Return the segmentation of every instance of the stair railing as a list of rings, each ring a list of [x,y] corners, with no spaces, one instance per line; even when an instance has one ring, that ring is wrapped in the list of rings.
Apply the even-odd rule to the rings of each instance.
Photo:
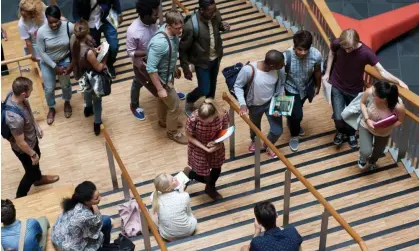
[[[172,9],[177,9],[177,7],[181,9],[183,13],[184,12],[187,16],[190,12],[179,0],[172,0]]]
[[[142,229],[142,233],[144,242],[145,250],[149,251],[151,248],[150,235],[149,231],[150,229],[161,251],[167,251],[167,248],[154,223],[140,195],[127,170],[110,137],[108,132],[103,124],[101,126],[101,132],[105,139],[105,145],[108,157],[113,186],[118,188],[118,184],[116,178],[116,172],[115,168],[114,159],[116,160],[121,171],[121,177],[125,201],[130,200],[130,191],[135,199],[140,209],[140,213]]]
[[[284,227],[289,224],[289,220],[291,187],[291,173],[293,173],[296,177],[308,190],[324,207],[324,211],[322,215],[319,249],[321,251],[326,250],[326,244],[328,229],[328,221],[329,215],[333,216],[336,220],[345,230],[358,244],[363,251],[368,250],[367,246],[361,237],[325,199],[289,160],[283,155],[251,121],[248,116],[240,116],[242,119],[256,135],[255,142],[255,189],[260,189],[260,140],[262,140],[278,157],[286,167],[284,187],[284,199],[283,222]],[[240,114],[240,107],[232,100],[228,94],[224,92],[223,95],[223,99],[230,105],[230,126],[234,124],[234,113]],[[234,143],[234,134],[229,138]]]

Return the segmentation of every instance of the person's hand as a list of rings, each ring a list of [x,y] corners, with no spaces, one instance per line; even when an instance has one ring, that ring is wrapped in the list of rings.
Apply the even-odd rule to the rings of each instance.
[[[96,214],[100,213],[100,211],[97,205],[92,205],[91,207],[94,214]]]
[[[220,147],[219,145],[214,145],[216,146],[209,147],[208,146],[206,150],[208,153],[212,153],[218,150]]]
[[[229,31],[231,27],[229,23],[225,22],[222,22],[223,27],[225,31]]]
[[[43,131],[39,125],[37,125],[36,128],[37,128],[38,136],[41,140],[42,139],[44,134],[43,135]]]
[[[249,111],[248,110],[247,106],[243,105],[241,106],[240,107],[240,111],[239,115],[242,116],[248,116]]]
[[[322,77],[322,82],[328,82],[329,80],[329,74],[325,73]]]
[[[370,119],[369,118],[366,122],[368,126],[369,127],[373,129],[376,128],[374,126],[374,122]]]
[[[159,89],[157,93],[160,98],[166,98],[167,96],[167,92],[164,88],[160,88],[162,89]]]
[[[124,21],[123,18],[122,14],[121,14],[119,15],[118,16],[118,21],[119,25]]]
[[[257,221],[255,217],[254,224],[255,232],[255,236],[259,235],[262,231],[262,225],[260,225]]]
[[[315,90],[315,95],[316,97],[319,93],[321,88],[320,85],[318,88],[316,85]]]
[[[32,164],[33,165],[38,165],[39,163],[39,156],[36,152],[35,156],[31,156]]]
[[[178,79],[181,77],[181,70],[178,68],[176,68],[174,75],[175,78]]]
[[[398,83],[400,87],[407,89],[409,89],[409,88],[406,83],[404,83],[401,79]]]
[[[63,75],[64,73],[64,68],[60,66],[56,66],[55,70],[57,75]]]
[[[102,46],[97,46],[99,47],[95,48],[96,53],[99,54],[102,50],[103,49]]]
[[[217,146],[218,143],[216,143],[213,141],[212,141],[208,143],[207,146],[208,148],[212,147]]]
[[[281,117],[281,114],[277,111],[275,111],[272,116],[277,117]]]
[[[183,70],[184,76],[187,80],[192,80],[193,76],[192,72],[189,68],[188,66],[188,68]]]
[[[35,61],[39,61],[38,60],[34,54],[32,52],[31,56],[31,60],[37,62]]]

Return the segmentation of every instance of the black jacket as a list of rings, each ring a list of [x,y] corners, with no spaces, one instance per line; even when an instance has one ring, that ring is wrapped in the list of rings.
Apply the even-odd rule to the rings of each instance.
[[[74,21],[78,21],[82,18],[85,20],[89,20],[89,19],[91,12],[90,0],[73,0],[73,9],[72,13]],[[98,5],[105,5],[108,7],[105,13],[103,13],[102,18],[106,18],[108,15],[111,8],[116,9],[114,10],[118,13],[116,14],[121,14],[121,8],[119,0],[97,0]]]

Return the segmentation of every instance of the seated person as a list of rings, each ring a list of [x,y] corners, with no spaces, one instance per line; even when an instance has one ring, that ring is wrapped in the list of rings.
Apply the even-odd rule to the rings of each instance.
[[[58,250],[69,251],[88,251],[99,250],[102,246],[110,243],[110,237],[112,226],[111,220],[109,216],[101,215],[98,206],[101,199],[99,192],[91,181],[85,181],[76,187],[75,191],[71,198],[65,198],[62,203],[63,211],[58,218],[52,228],[51,238],[54,245]]]
[[[253,238],[249,246],[242,247],[241,251],[249,250],[252,251],[296,251],[301,250],[300,247],[303,240],[302,238],[295,228],[291,226],[287,226],[286,228],[282,229],[276,226],[276,222],[277,216],[276,210],[273,204],[267,201],[257,203],[254,208],[255,217],[255,233]],[[265,230],[262,236],[262,226]]]
[[[20,235],[21,231],[21,226],[22,222],[20,220],[16,220],[16,210],[11,200],[5,199],[7,200],[1,200],[1,222],[4,224],[1,228],[1,244],[4,250],[19,250]],[[24,237],[23,250],[26,251],[39,251],[44,250],[46,243],[47,231],[49,227],[49,221],[44,217],[37,220],[31,218],[24,221],[26,224],[26,233]]]
[[[192,212],[190,204],[190,198],[188,193],[175,190],[175,188],[179,186],[179,182],[172,176],[163,172],[154,179],[154,184],[156,189],[153,194],[152,210],[159,218],[154,220],[158,227],[160,233],[163,238],[170,241],[190,236],[194,233],[197,225],[197,221]]]

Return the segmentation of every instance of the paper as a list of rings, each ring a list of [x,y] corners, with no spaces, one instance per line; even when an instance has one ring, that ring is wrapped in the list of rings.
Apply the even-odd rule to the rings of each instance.
[[[118,15],[114,9],[110,9],[109,14],[106,18],[106,19],[117,31],[119,24],[118,19]]]
[[[213,142],[218,143],[219,143],[223,141],[231,136],[235,130],[235,126],[232,126],[226,129],[222,130],[221,130],[217,136],[217,139]]]
[[[109,45],[105,40],[100,46],[102,47],[100,52],[97,56],[97,58],[98,62],[102,62],[103,59],[107,53],[109,49]]]
[[[291,116],[294,103],[294,96],[278,96],[272,98],[269,110],[269,115],[273,115],[276,113],[283,116]]]
[[[331,95],[332,85],[327,81],[322,81],[323,89],[322,87],[324,97],[325,99],[328,103],[328,104],[332,104],[331,99]]]
[[[175,189],[179,190],[181,192],[185,191],[184,190],[185,185],[191,180],[186,176],[184,172],[182,171],[183,172],[179,172],[175,177],[179,183],[179,184]]]

